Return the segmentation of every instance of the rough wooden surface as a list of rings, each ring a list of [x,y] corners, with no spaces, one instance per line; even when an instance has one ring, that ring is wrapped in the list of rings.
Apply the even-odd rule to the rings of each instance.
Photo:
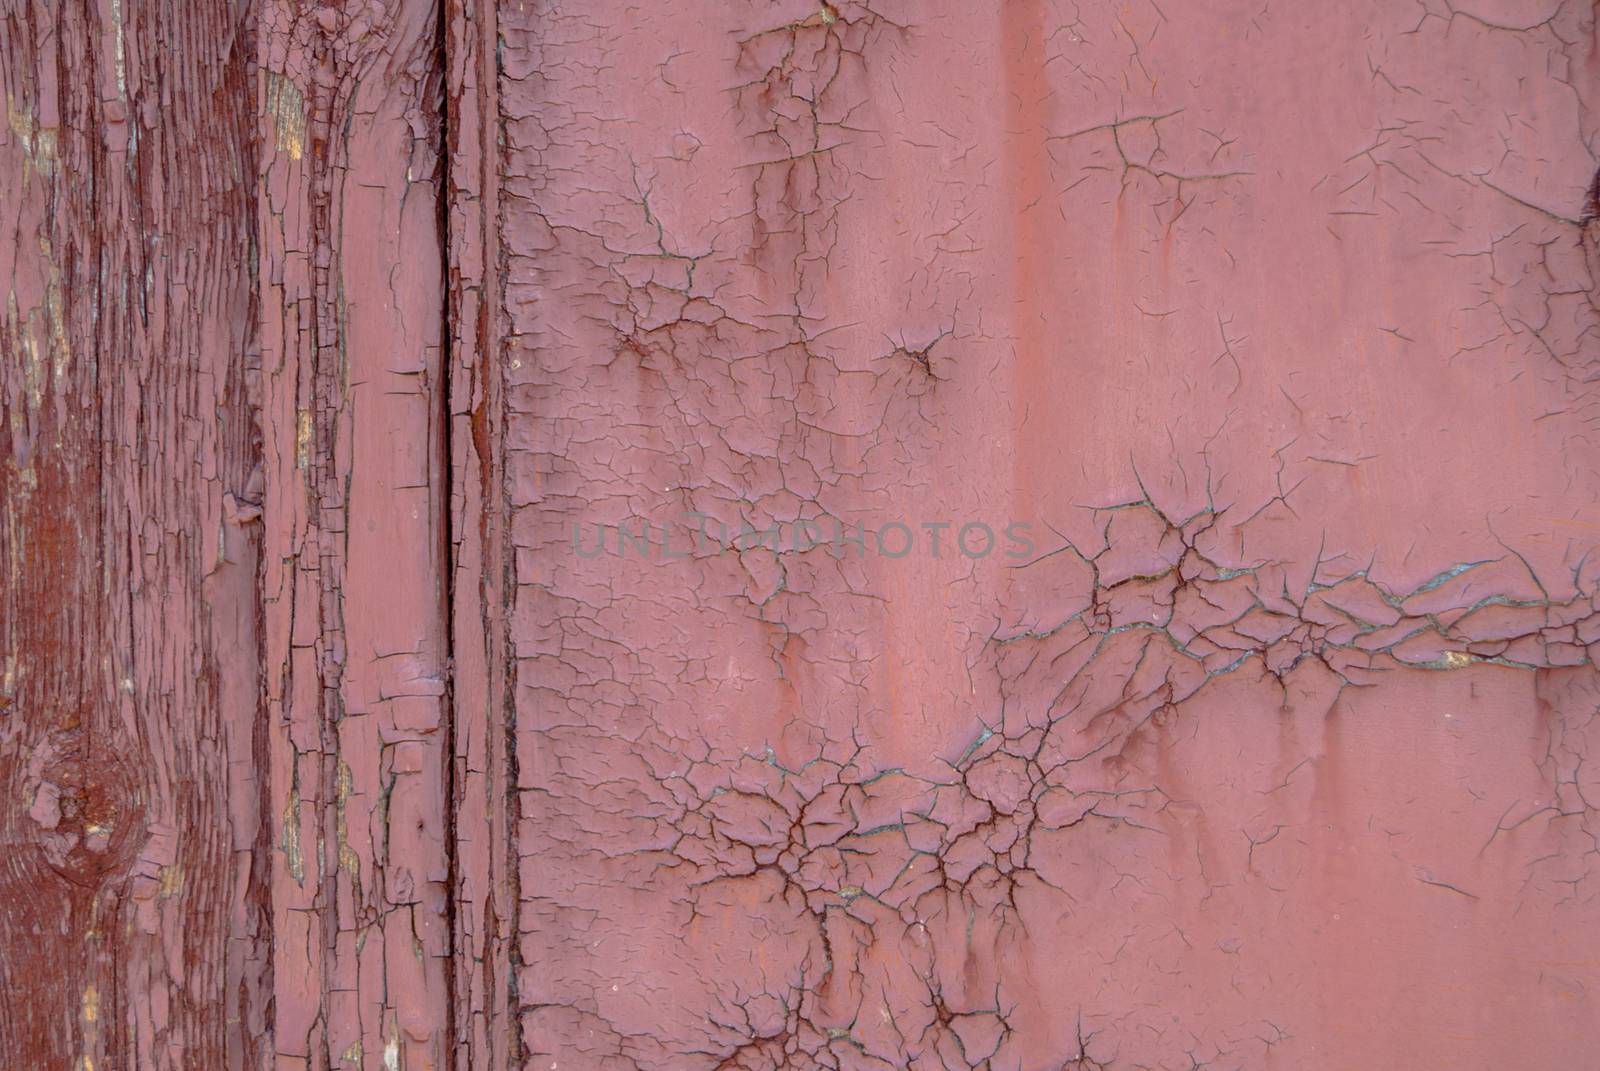
[[[260,475],[258,296],[252,251],[257,193],[252,41],[239,13],[220,5],[8,3],[0,20],[8,128],[0,152],[1,270],[7,292],[0,390],[6,425],[0,479],[0,707],[0,979],[0,1057],[13,1067],[257,1067],[270,1060],[273,865],[261,812],[268,803],[259,635]]]
[[[429,3],[314,10],[284,3],[259,8],[260,107],[274,136],[259,152],[263,383],[265,508],[263,589],[271,828],[280,863],[273,886],[275,1047],[280,1067],[323,1067],[405,1059],[408,1067],[444,1067],[450,1047],[449,987],[451,851],[447,509],[449,449],[445,367],[441,46],[438,9]]]
[[[1595,453],[1600,45],[1594,6],[1571,0],[1395,3],[689,2],[0,0],[0,282],[0,1060],[18,1069],[950,1069],[1582,1067],[1599,1047],[1600,466]],[[967,523],[1026,525],[1027,553],[965,553]],[[826,536],[900,524],[914,544],[904,556]]]

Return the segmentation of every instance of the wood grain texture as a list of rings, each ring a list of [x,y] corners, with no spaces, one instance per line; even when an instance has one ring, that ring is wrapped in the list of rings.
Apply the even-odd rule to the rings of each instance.
[[[1592,442],[1600,352],[1600,35],[1594,5],[1563,0],[1134,3],[865,0],[331,0],[0,0],[0,284],[0,1058],[6,1068],[459,1071],[1011,1071],[1583,1067],[1599,1047],[1600,465]],[[968,553],[966,522],[1007,533],[995,553]]]
[[[272,823],[280,867],[273,884],[275,1048],[279,1067],[319,1068],[379,1061],[414,1068],[441,1068],[448,1062],[451,857],[447,493],[448,439],[440,130],[443,93],[439,11],[430,3],[309,10],[285,3],[260,7],[258,103],[275,136],[262,139],[260,213],[265,513],[263,591]]]
[[[501,143],[498,118],[497,23],[495,5],[485,0],[462,0],[446,4],[449,287],[447,296],[450,351],[451,618],[455,725],[451,780],[455,821],[453,990],[456,1066],[464,1071],[521,1067],[515,1011],[513,963],[521,878],[513,844],[514,724],[507,590],[511,577],[503,452],[506,401],[501,374],[503,320],[498,208]]]
[[[220,4],[56,4],[7,3],[0,18],[8,130],[0,151],[1,263],[7,293],[0,376],[6,428],[0,478],[0,662],[0,845],[0,981],[0,1058],[12,1067],[260,1067],[266,1059],[272,926],[260,812],[264,799],[257,586],[262,445],[255,413],[259,388],[253,236],[257,189],[249,11]]]
[[[5,787],[1,1050],[14,1067],[444,1067],[451,1042],[452,728],[449,715],[448,532],[443,24],[436,5],[9,4],[3,21],[9,132],[3,145],[8,299],[4,351],[4,709],[0,714],[0,776]]]

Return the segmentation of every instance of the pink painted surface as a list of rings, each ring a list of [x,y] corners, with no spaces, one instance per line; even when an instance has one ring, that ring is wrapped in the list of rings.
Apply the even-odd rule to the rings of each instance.
[[[509,478],[514,516],[524,1038],[536,1068],[1577,1067],[1600,1047],[1593,762],[1596,543],[1594,234],[1595,14],[1579,5],[1053,4],[1001,4],[542,5],[502,12]],[[907,522],[920,542],[904,559],[707,547],[680,561],[574,553],[572,524],[680,525],[693,513],[726,527]],[[1024,561],[933,552],[923,522],[1032,522],[1038,550]]]
[[[1594,8],[1573,0],[1306,4],[729,0],[168,4],[0,4],[8,124],[0,128],[0,568],[0,1053],[8,1067],[605,1071],[1580,1068],[1600,1053],[1600,660],[1600,455],[1597,450],[1600,33]],[[861,526],[867,546],[795,545]]]

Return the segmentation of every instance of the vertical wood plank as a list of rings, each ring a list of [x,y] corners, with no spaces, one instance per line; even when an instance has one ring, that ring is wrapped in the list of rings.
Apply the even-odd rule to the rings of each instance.
[[[260,1066],[267,1021],[267,942],[256,771],[259,658],[255,597],[258,562],[255,304],[250,236],[255,214],[252,23],[247,7],[222,3],[20,3],[0,5],[0,49],[8,123],[0,131],[0,277],[6,288],[0,367],[0,847],[0,1058],[8,1067],[165,1068]]]
[[[449,450],[444,367],[440,127],[443,82],[439,9],[427,2],[306,9],[285,1],[262,4],[258,97],[265,125],[260,165],[267,525],[265,591],[276,869],[273,887],[277,1066],[284,1068],[358,1066],[418,1069],[442,1067],[450,1045],[447,960],[451,945],[450,913],[447,508],[444,492]]]
[[[451,571],[454,737],[455,937],[452,1004],[456,1025],[455,1066],[463,1071],[498,1071],[520,1065],[511,995],[511,957],[517,914],[517,869],[508,825],[514,719],[509,700],[509,635],[504,611],[509,574],[502,451],[505,422],[498,327],[501,295],[497,211],[500,156],[496,10],[482,0],[447,0],[446,9],[449,285],[452,562]]]

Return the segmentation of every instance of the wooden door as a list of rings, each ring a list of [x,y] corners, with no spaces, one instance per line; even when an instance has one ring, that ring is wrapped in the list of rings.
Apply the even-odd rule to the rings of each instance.
[[[1135,3],[734,0],[727,3],[6,1],[0,19],[7,126],[0,130],[0,560],[0,1053],[11,1068],[891,1069],[1577,1067],[1600,1046],[1597,443],[1600,36],[1585,3]]]

